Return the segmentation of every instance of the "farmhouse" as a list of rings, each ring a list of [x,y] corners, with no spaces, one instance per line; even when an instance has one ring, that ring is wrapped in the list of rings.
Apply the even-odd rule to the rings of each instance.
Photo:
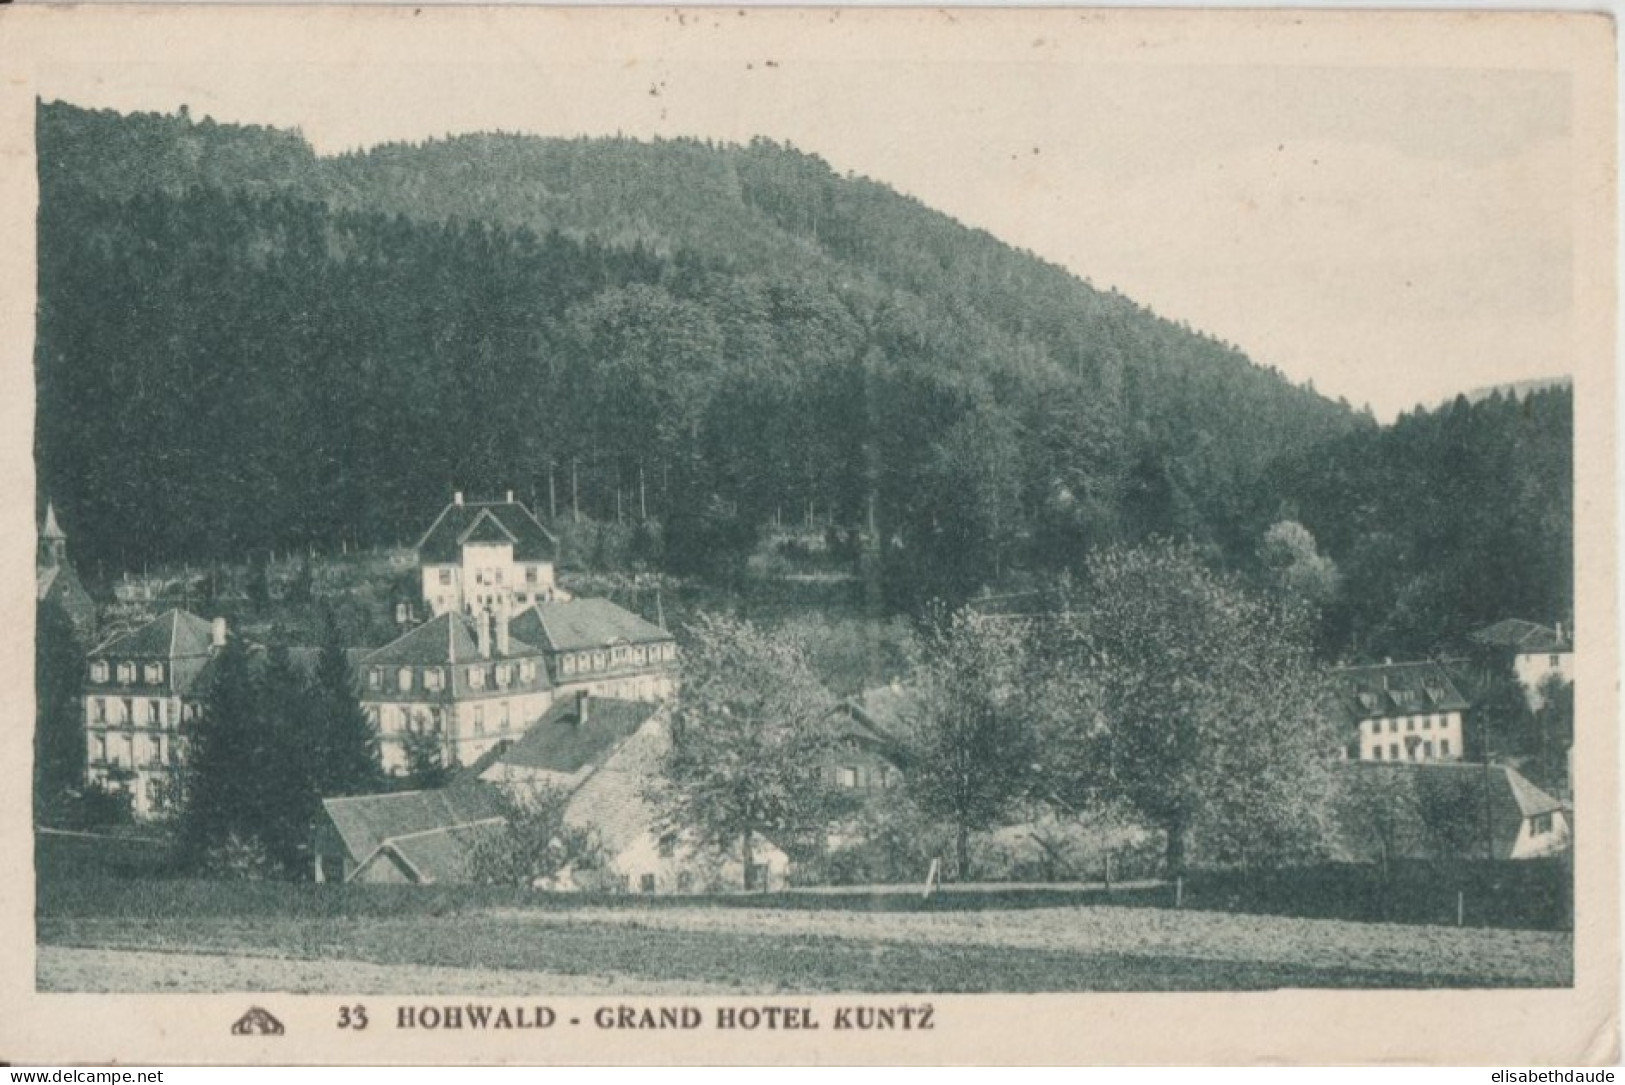
[[[1466,859],[1489,856],[1498,860],[1525,860],[1561,852],[1569,846],[1572,835],[1571,809],[1507,765],[1436,763],[1346,763],[1338,767],[1346,783],[1376,785],[1367,793],[1384,796],[1385,806],[1380,810],[1348,808],[1340,811],[1334,829],[1334,857],[1342,861],[1372,861],[1379,858],[1380,836],[1388,841],[1394,858]]]
[[[1338,707],[1352,735],[1348,750],[1360,761],[1454,761],[1463,757],[1465,712],[1470,707],[1440,663],[1420,662],[1349,667],[1334,672]]]
[[[896,685],[872,688],[835,706],[837,741],[821,768],[827,782],[837,788],[860,793],[868,793],[900,786],[905,760],[902,743],[898,736],[906,732],[909,714],[916,708],[913,692]]]
[[[467,857],[477,841],[500,830],[504,823],[501,796],[487,785],[466,784],[442,789],[324,799],[313,839],[315,881],[426,884],[468,881]]]
[[[451,612],[471,614],[482,611],[511,613],[534,603],[561,597],[555,581],[556,539],[509,490],[502,502],[465,502],[462,492],[457,492],[417,544],[423,599],[433,616]]]
[[[1511,655],[1514,670],[1525,691],[1530,710],[1538,711],[1544,703],[1540,688],[1549,678],[1555,677],[1566,683],[1573,682],[1573,641],[1560,623],[1552,627],[1518,619],[1504,619],[1472,634],[1470,639],[1482,649]]]

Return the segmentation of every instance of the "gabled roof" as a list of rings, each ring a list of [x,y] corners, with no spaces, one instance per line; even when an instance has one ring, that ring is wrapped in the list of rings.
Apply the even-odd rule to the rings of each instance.
[[[674,640],[672,634],[606,599],[586,598],[566,601],[539,602],[517,615],[510,625],[511,633],[554,652],[598,648],[619,643],[648,643]]]
[[[458,536],[458,545],[479,544],[512,544],[518,541],[515,535],[510,531],[487,509],[482,509],[471,525]]]
[[[400,636],[394,641],[367,654],[361,661],[362,666],[435,666],[480,661],[476,628],[473,619],[461,613],[449,611]],[[535,655],[538,650],[528,643],[511,636],[505,658]],[[493,637],[492,659],[498,655]]]
[[[1412,846],[1434,858],[1483,856],[1485,816],[1495,857],[1509,858],[1526,819],[1564,809],[1563,804],[1508,766],[1461,762],[1376,762],[1352,761],[1338,764],[1339,773],[1410,777],[1414,784],[1417,803],[1388,811],[1391,815],[1413,818],[1414,824],[1395,826],[1394,838],[1423,842]],[[1335,836],[1340,858],[1370,859],[1369,847],[1355,843],[1340,827]],[[1436,855],[1440,841],[1456,838],[1457,855]],[[1458,823],[1452,828],[1442,822],[1451,818]]]
[[[671,744],[664,716],[653,716],[617,747],[607,760],[576,789],[566,806],[563,817],[566,823],[592,832],[611,857],[620,854],[636,841],[654,832],[658,824],[655,811],[644,797],[645,792],[660,775],[662,762]]]
[[[112,638],[88,654],[94,658],[163,659],[168,660],[209,655],[211,648],[211,622],[175,607],[135,630]]]
[[[446,564],[459,562],[465,534],[477,528],[482,533],[491,531],[484,521],[494,522],[507,537],[495,541],[513,541],[515,561],[551,562],[555,560],[558,542],[520,502],[452,502],[442,511],[417,545],[419,561],[424,564]]]
[[[478,783],[467,783],[443,789],[328,798],[321,801],[324,811],[348,852],[352,863],[364,863],[384,842],[435,830],[447,829],[502,817],[505,810],[499,792],[491,786]]]
[[[411,880],[418,884],[453,884],[470,880],[469,859],[478,842],[500,835],[506,823],[501,816],[465,824],[421,831],[386,839],[351,875],[352,879],[359,877],[363,870],[389,857],[393,858]]]
[[[1347,667],[1335,671],[1339,706],[1351,720],[1358,720],[1465,710],[1471,706],[1457,688],[1443,665],[1430,661]]]
[[[1509,649],[1521,653],[1547,653],[1569,651],[1573,648],[1554,628],[1519,619],[1505,619],[1471,634],[1471,639],[1482,645]]]
[[[588,703],[588,721],[583,725],[578,719],[578,702],[576,697],[566,697],[557,702],[495,761],[494,765],[572,775],[607,756],[660,708],[658,704],[592,696]]]
[[[36,570],[36,600],[44,600],[47,596],[62,566],[38,566]]]

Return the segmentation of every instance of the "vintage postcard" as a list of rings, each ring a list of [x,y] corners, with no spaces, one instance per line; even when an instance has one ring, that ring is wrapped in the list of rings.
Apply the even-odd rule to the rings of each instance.
[[[0,11],[0,165],[7,194],[2,332],[9,711],[0,802],[0,1058],[14,1063],[1604,1063],[1619,1058],[1614,26],[1588,15],[1031,10],[18,7]]]

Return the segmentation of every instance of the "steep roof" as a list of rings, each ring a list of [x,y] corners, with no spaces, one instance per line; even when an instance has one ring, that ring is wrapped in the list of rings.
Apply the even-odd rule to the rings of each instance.
[[[91,657],[113,657],[133,659],[173,659],[209,655],[211,647],[211,622],[175,607],[133,631],[116,636],[90,652]]]
[[[1414,784],[1417,803],[1390,811],[1392,815],[1412,819],[1395,830],[1395,838],[1427,842],[1412,847],[1429,857],[1440,858],[1482,856],[1486,811],[1493,852],[1498,859],[1510,856],[1525,819],[1563,809],[1563,804],[1508,766],[1461,762],[1376,762],[1354,761],[1339,764],[1340,773],[1410,778]],[[1370,843],[1362,843],[1341,822],[1334,827],[1334,846],[1341,858],[1359,860],[1374,859]],[[1457,838],[1455,855],[1438,855],[1439,842],[1453,836]]]
[[[1431,661],[1348,667],[1335,671],[1339,706],[1351,720],[1466,710],[1471,705],[1460,692],[1442,665]]]
[[[1549,653],[1572,650],[1572,645],[1554,628],[1519,619],[1505,619],[1471,634],[1471,639],[1482,645],[1509,649],[1521,653]]]
[[[356,872],[382,860],[386,853],[392,854],[415,883],[422,884],[465,882],[470,878],[469,860],[473,850],[481,840],[492,838],[500,834],[506,824],[504,819],[497,817],[470,823],[426,830],[389,838],[382,842],[377,850],[363,862]]]
[[[367,860],[384,842],[418,834],[466,825],[504,816],[504,809],[499,792],[490,785],[467,783],[443,789],[328,798],[321,801],[324,811],[348,851],[353,862],[360,863]]]
[[[554,562],[557,551],[557,541],[519,501],[500,502],[454,502],[446,506],[417,545],[419,561],[425,564],[445,564],[459,562],[465,535],[478,531],[469,541],[513,541],[515,561]]]
[[[36,571],[36,600],[44,600],[47,596],[62,566],[37,566]]]
[[[615,643],[647,643],[673,640],[672,634],[606,599],[584,598],[565,601],[539,602],[528,608],[513,619],[510,629],[513,635],[520,636],[551,651],[568,651],[603,647]]]
[[[40,538],[50,540],[66,540],[66,536],[57,522],[52,502],[48,501],[44,524],[40,532]]]
[[[662,761],[671,743],[664,716],[652,716],[618,747],[572,794],[563,815],[567,823],[592,832],[611,856],[619,854],[640,838],[654,832],[657,824],[655,811],[644,798],[644,792],[660,775]]]
[[[571,775],[604,758],[661,708],[657,704],[591,696],[588,705],[588,721],[583,725],[577,718],[577,698],[567,697],[557,702],[496,760],[495,764]]]
[[[476,627],[472,618],[461,613],[449,611],[404,634],[396,640],[365,655],[360,664],[387,666],[430,666],[480,661]],[[535,655],[538,649],[511,635],[505,658]],[[498,656],[493,638],[493,659]]]

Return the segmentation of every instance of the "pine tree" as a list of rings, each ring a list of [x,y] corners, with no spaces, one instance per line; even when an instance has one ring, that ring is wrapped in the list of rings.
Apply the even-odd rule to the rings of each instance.
[[[203,862],[208,852],[235,836],[242,838],[257,836],[259,817],[265,806],[265,747],[258,693],[250,667],[249,651],[239,639],[232,638],[217,655],[201,712],[189,729],[189,755],[186,768],[184,808],[181,821],[181,844],[186,857],[193,865]]]
[[[251,828],[272,860],[289,873],[301,873],[305,867],[308,841],[320,807],[320,796],[315,778],[316,761],[313,757],[311,700],[300,672],[293,665],[286,647],[272,647],[263,671],[258,677],[261,709],[261,777],[252,792],[259,800],[258,820]]]
[[[318,792],[322,797],[369,793],[381,789],[384,783],[378,733],[361,706],[356,691],[354,674],[348,662],[337,623],[329,614],[325,640],[311,687],[309,700],[310,748],[314,756],[313,777]]]
[[[68,793],[83,785],[85,767],[85,740],[80,711],[84,654],[68,615],[57,603],[47,601],[36,606],[36,706],[34,784],[35,819],[52,821],[63,814],[62,804]]]

